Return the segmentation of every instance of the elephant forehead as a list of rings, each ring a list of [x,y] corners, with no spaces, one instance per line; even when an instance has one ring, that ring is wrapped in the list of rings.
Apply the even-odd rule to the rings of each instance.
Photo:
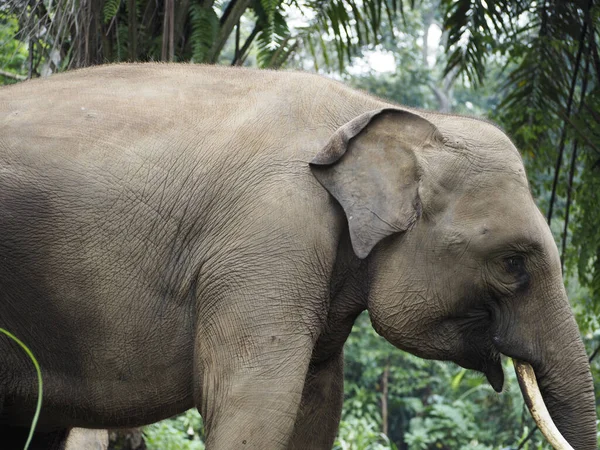
[[[505,152],[510,153],[520,159],[520,154],[508,136],[497,126],[490,122],[483,120],[470,117],[449,115],[439,115],[431,119],[436,125],[446,141],[447,145],[457,148],[481,148],[493,152]]]
[[[526,179],[521,156],[517,149],[507,135],[495,125],[485,121],[467,117],[453,116],[442,116],[438,125],[444,144],[447,153],[456,157],[458,162],[454,167],[459,166],[468,171],[471,177],[479,172],[493,171],[517,176],[526,183]]]
[[[477,222],[481,219],[492,219],[496,222],[509,221],[516,224],[537,222],[532,220],[536,207],[530,192],[529,187],[516,177],[504,176],[500,173],[476,176],[468,183],[466,187],[458,192],[452,210],[453,216],[462,222]]]
[[[483,189],[489,187],[500,187],[505,189],[523,187],[529,190],[528,181],[522,160],[516,149],[503,146],[497,141],[487,142],[476,141],[467,143],[456,155],[463,161],[465,187],[469,189]]]
[[[511,152],[495,152],[478,147],[474,149],[463,147],[459,150],[443,151],[430,151],[421,165],[421,178],[420,193],[424,209],[427,214],[439,214],[456,202],[465,201],[471,201],[479,198],[486,205],[485,209],[489,210],[489,199],[497,197],[510,199],[510,193],[515,192],[526,197],[530,197],[529,186],[523,165],[519,155]],[[509,202],[504,207],[508,207],[513,203]]]
[[[501,186],[494,189],[480,189],[466,192],[461,196],[446,210],[440,223],[445,239],[445,243],[451,246],[476,245],[483,251],[488,251],[495,247],[509,245],[533,245],[537,247],[544,247],[547,240],[553,241],[543,217],[534,202],[527,188],[519,185],[513,186],[506,182],[505,187]]]

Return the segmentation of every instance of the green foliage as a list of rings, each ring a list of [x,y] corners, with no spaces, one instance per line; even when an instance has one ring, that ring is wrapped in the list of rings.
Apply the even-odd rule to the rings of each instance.
[[[499,450],[506,447],[516,446],[532,426],[532,421],[524,406],[512,365],[508,360],[504,365],[506,380],[505,393],[496,394],[482,375],[458,367],[449,363],[424,360],[397,350],[376,334],[370,325],[367,314],[363,314],[357,320],[346,346],[345,361],[345,400],[338,442],[353,439],[361,444],[354,448],[361,448],[365,445],[381,445],[410,450],[469,449]],[[382,378],[385,366],[389,366],[389,389],[387,402],[389,411],[389,444],[381,440],[382,420],[381,414]],[[543,448],[543,438],[537,434],[532,441]]]
[[[262,14],[263,30],[262,34],[268,37],[267,42],[271,41],[272,44],[276,47],[276,43],[272,40],[276,38],[275,34],[276,34],[274,30],[275,14],[278,10],[281,3],[281,0],[259,0],[258,5],[254,8],[260,6],[262,10]]]
[[[206,7],[199,3],[193,3],[190,7],[190,23],[192,31],[190,36],[192,49],[192,61],[197,62],[205,62],[216,38],[219,28],[219,19],[213,7]]]
[[[341,422],[337,438],[334,444],[333,450],[397,450],[396,445],[389,440],[390,439],[377,429],[377,423],[368,417],[355,417],[350,415],[345,417]]]
[[[290,38],[290,32],[287,25],[286,19],[279,8],[280,0],[261,0],[260,5],[262,9],[257,7],[256,11],[259,18],[259,23],[264,24],[257,38],[257,60],[259,67],[278,67],[283,64],[290,50],[288,45]]]
[[[444,10],[444,27],[448,34],[448,39],[446,44],[448,51],[448,60],[445,72],[449,73],[455,70],[466,73],[471,80],[481,84],[485,78],[486,60],[489,53],[496,50],[496,46],[492,49],[490,36],[510,34],[507,23],[518,19],[522,11],[521,1],[497,0],[488,2],[467,0],[442,0],[441,5]]]
[[[174,418],[162,421],[144,428],[144,437],[148,450],[204,450],[205,446],[202,440],[203,432],[202,420],[196,409],[191,409],[185,413]]]
[[[460,448],[464,449],[491,450],[492,447],[480,443],[474,438],[479,432],[476,415],[479,411],[474,403],[455,400],[449,404],[437,403],[427,407],[425,417],[414,417],[410,423],[410,430],[405,437],[409,450],[448,449]]]
[[[121,0],[106,0],[103,9],[103,19],[106,24],[116,16],[121,4]]]
[[[116,24],[116,30],[115,37],[116,35],[116,40],[114,48],[114,56],[116,62],[126,61],[128,53],[128,33],[129,33],[127,25],[123,23]]]
[[[49,49],[59,50],[61,60],[67,59],[69,68],[122,60],[160,60],[172,52],[163,47],[174,44],[173,54],[176,61],[218,62],[224,54],[230,54],[232,47],[244,49],[243,55],[235,55],[235,63],[244,62],[254,47],[259,67],[281,67],[305,43],[310,46],[313,41],[321,41],[319,48],[324,51],[327,65],[333,62],[325,45],[326,41],[334,42],[339,68],[343,67],[363,45],[378,42],[380,27],[392,19],[401,8],[401,3],[396,0],[369,0],[358,3],[353,0],[315,0],[300,4],[294,0],[256,0],[245,2],[204,2],[200,0],[168,3],[151,0],[135,0],[135,23],[130,23],[128,12],[131,3],[118,0],[98,0],[93,8],[87,8],[86,3],[76,0],[58,0],[54,2],[36,2],[27,11],[28,19],[20,22],[20,30],[26,35],[35,37],[39,54],[34,69],[50,58]],[[2,9],[14,18],[23,17],[20,0],[7,0],[7,6]],[[291,10],[293,15],[304,14],[308,17],[306,26],[291,29],[288,25]],[[256,32],[243,33],[243,22],[252,22]],[[135,35],[135,54],[123,51]],[[176,29],[172,34],[165,25],[172,16]],[[121,29],[128,29],[127,39],[122,39]],[[39,25],[44,30],[41,34],[35,27]]]
[[[402,8],[402,1],[390,0],[364,0],[360,2],[353,0],[310,0],[305,4],[316,13],[314,18],[302,31],[299,38],[305,40],[312,49],[311,53],[315,56],[315,63],[318,67],[316,48],[325,49],[328,45],[332,47],[337,57],[335,66],[325,50],[322,55],[328,68],[343,71],[346,65],[351,62],[352,57],[358,55],[362,47],[369,44],[374,45],[379,43],[381,26],[385,23],[391,23]],[[314,45],[315,40],[320,40],[319,48]]]
[[[573,247],[579,251],[568,254],[569,260],[577,263],[577,271],[581,285],[589,289],[589,295],[581,297],[583,309],[586,313],[585,320],[593,323],[593,329],[600,330],[598,319],[600,315],[600,264],[600,226],[590,226],[590,224],[600,224],[600,167],[600,113],[600,90],[596,89],[587,96],[587,109],[580,112],[574,119],[579,140],[589,139],[592,149],[582,154],[578,184],[575,191],[575,212],[579,214],[581,218],[572,226],[573,240]]]
[[[19,24],[18,19],[15,15],[9,14],[0,9],[0,69],[16,75],[25,76],[27,73],[27,65],[28,53],[26,43],[21,40],[21,35],[19,32]],[[18,79],[11,77],[0,75],[0,82],[5,84],[16,83]]]

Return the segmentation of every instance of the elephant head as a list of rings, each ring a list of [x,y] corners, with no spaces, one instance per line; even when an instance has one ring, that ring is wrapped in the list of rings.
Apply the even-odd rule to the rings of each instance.
[[[521,157],[507,136],[490,123],[470,118],[414,112],[390,108],[363,114],[340,128],[311,163],[313,173],[319,181],[337,200],[344,210],[354,251],[359,258],[367,259],[369,281],[368,308],[374,328],[395,346],[424,358],[454,361],[463,367],[483,372],[496,391],[501,391],[504,379],[500,358],[501,353],[532,366],[545,403],[557,427],[574,449],[596,449],[596,417],[593,384],[584,347],[564,289],[558,252],[549,228],[531,196]]]

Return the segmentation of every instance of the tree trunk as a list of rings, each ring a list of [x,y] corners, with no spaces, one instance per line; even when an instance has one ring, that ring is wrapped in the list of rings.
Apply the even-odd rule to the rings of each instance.
[[[216,63],[223,48],[234,27],[240,19],[243,14],[253,1],[251,0],[230,0],[234,3],[229,12],[229,13],[222,24],[214,43],[208,55],[207,61],[211,63]]]
[[[438,111],[443,112],[451,112],[452,102],[452,87],[454,80],[454,73],[448,74],[441,80],[441,86],[438,86],[432,83],[429,84],[429,88],[431,89],[439,104]],[[428,60],[429,52],[428,46],[429,40],[429,30],[431,25],[434,24],[434,10],[430,10],[424,14],[423,21],[424,32],[423,41],[422,54],[421,52],[423,66],[429,68],[429,64]]]
[[[162,50],[161,55],[161,59],[164,61],[173,61],[174,57],[174,0],[165,0],[165,6],[163,20]]]
[[[128,36],[129,40],[128,44],[129,56],[129,61],[133,62],[137,60],[137,21],[136,0],[129,0],[128,7]]]

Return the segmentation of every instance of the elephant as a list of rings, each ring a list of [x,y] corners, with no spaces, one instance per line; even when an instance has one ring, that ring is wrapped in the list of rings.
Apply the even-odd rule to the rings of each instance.
[[[368,310],[374,330],[396,347],[423,358],[449,361],[484,374],[495,391],[503,390],[502,354],[533,370],[544,402],[556,427],[575,450],[596,449],[596,412],[592,379],[583,343],[566,295],[558,252],[551,232],[532,197],[520,153],[503,131],[490,122],[475,118],[424,111],[390,103],[321,76],[306,73],[180,64],[143,63],[96,66],[0,88],[0,326],[22,339],[38,359],[44,378],[44,401],[32,448],[47,448],[71,427],[99,428],[137,427],[196,407],[204,418],[207,449],[331,449],[340,420],[343,398],[343,346],[359,313]],[[12,341],[0,338],[0,436],[19,449],[34,411],[37,381],[28,358]]]

